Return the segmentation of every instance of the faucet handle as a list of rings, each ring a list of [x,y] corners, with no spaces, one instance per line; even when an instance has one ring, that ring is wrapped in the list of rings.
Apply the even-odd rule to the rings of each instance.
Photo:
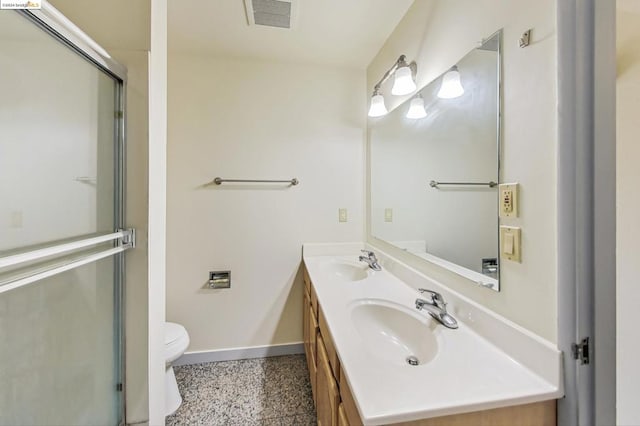
[[[359,250],[363,253],[365,253],[369,258],[374,257],[375,257],[375,253],[371,251],[363,249]]]
[[[430,295],[432,299],[432,302],[437,306],[446,311],[446,306],[447,304],[444,300],[443,296],[439,293],[428,289],[420,288],[419,287],[418,291],[423,294],[426,293]]]

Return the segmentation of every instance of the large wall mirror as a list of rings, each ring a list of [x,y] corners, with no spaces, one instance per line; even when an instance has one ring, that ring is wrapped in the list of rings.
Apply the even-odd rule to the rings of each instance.
[[[369,125],[370,197],[370,231],[372,237],[385,241],[430,262],[435,263],[463,276],[484,287],[499,291],[498,190],[499,175],[501,32],[497,32],[462,58],[447,72],[417,92],[412,98],[383,117],[371,120]]]

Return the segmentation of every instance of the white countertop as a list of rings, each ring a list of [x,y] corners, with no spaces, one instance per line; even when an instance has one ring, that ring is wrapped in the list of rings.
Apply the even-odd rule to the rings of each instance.
[[[362,420],[365,425],[378,425],[535,402],[559,398],[563,394],[560,384],[548,378],[559,377],[559,364],[548,374],[537,374],[478,333],[461,318],[457,318],[459,329],[449,329],[439,324],[424,311],[420,312],[415,309],[415,301],[420,295],[415,289],[387,271],[376,272],[368,270],[368,278],[360,281],[347,281],[328,271],[327,262],[359,263],[356,254],[334,256],[318,255],[322,250],[308,250],[305,244],[304,259]],[[392,362],[377,355],[354,325],[351,308],[361,299],[375,299],[406,307],[408,312],[428,325],[436,337],[438,352],[430,362],[417,366]],[[540,349],[540,339],[532,339],[533,351],[549,350],[549,359],[560,362],[560,353],[549,345]],[[445,296],[450,308],[454,308],[453,301]]]

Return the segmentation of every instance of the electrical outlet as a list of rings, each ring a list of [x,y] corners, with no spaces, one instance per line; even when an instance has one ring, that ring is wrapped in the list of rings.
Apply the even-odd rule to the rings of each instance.
[[[339,222],[347,222],[347,209],[345,208],[340,208],[339,211],[339,218],[338,216]]]
[[[518,217],[519,203],[519,187],[518,183],[513,183],[509,184],[499,184],[499,205],[499,213],[500,217]]]

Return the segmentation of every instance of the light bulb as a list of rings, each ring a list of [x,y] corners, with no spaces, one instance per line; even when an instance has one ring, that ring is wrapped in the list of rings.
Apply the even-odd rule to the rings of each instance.
[[[373,117],[377,117],[382,116],[387,114],[387,109],[384,103],[384,98],[381,94],[377,94],[372,95],[370,108],[367,116]]]
[[[424,104],[424,99],[421,97],[416,97],[411,100],[408,112],[407,111],[406,117],[412,119],[418,119],[423,118],[427,115]]]
[[[412,72],[409,66],[403,66],[398,68],[395,72],[395,77],[394,84],[391,91],[392,95],[404,95],[412,93],[416,90],[416,85],[413,79]]]
[[[460,76],[457,66],[453,66],[448,72],[443,75],[441,87],[437,95],[439,98],[448,99],[456,98],[464,94],[464,89],[461,83]]]

